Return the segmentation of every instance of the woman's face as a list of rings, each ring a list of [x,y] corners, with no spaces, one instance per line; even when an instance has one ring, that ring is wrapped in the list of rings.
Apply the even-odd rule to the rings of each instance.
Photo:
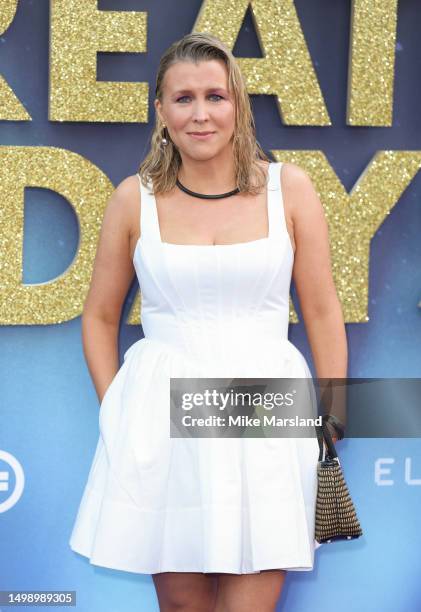
[[[181,61],[174,64],[167,70],[164,76],[162,88],[162,103],[156,98],[155,103],[155,108],[166,127],[171,138],[182,156],[184,154],[195,159],[207,160],[221,153],[225,148],[230,147],[234,131],[235,111],[234,101],[228,90],[228,73],[223,60],[200,61],[198,64],[188,61]]]

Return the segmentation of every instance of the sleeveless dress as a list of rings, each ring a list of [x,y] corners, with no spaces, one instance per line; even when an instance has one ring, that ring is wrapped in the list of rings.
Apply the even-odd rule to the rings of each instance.
[[[313,570],[314,552],[320,545],[314,538],[315,510],[319,446],[316,438],[170,438],[169,393],[171,377],[285,377],[312,378],[304,355],[288,340],[290,285],[294,255],[285,220],[280,179],[281,163],[271,163],[268,168],[267,196],[269,235],[263,239],[224,245],[183,245],[162,242],[155,199],[151,191],[141,184],[141,234],[134,253],[134,265],[141,292],[141,321],[144,335],[125,352],[123,362],[102,399],[99,415],[99,439],[69,542],[72,550],[89,558],[94,565],[145,574],[164,572],[256,573],[264,569]]]

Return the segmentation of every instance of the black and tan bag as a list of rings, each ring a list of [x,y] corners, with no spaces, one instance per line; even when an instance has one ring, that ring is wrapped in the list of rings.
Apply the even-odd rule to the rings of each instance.
[[[316,430],[320,449],[317,470],[318,487],[317,492],[315,526],[315,539],[320,543],[328,543],[338,540],[348,540],[357,538],[363,534],[346,482],[343,475],[340,462],[327,424],[324,420],[322,426],[316,426]]]

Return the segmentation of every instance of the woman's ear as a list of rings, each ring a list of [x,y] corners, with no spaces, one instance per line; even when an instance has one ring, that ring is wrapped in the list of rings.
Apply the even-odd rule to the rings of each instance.
[[[165,123],[161,114],[161,103],[159,99],[158,98],[154,100],[154,105],[156,113],[162,123]]]

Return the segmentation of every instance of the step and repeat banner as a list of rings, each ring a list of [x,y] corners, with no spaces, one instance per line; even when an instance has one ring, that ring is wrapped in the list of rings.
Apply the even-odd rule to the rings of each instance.
[[[323,203],[329,226],[334,277],[344,314],[349,346],[349,376],[359,378],[421,378],[421,145],[418,2],[351,0],[229,0],[2,0],[0,7],[0,435],[0,591],[73,591],[80,612],[155,611],[159,609],[151,576],[97,567],[70,549],[68,542],[98,437],[98,402],[82,351],[80,314],[87,294],[104,208],[117,183],[136,172],[147,151],[154,120],[154,85],[159,58],[172,42],[192,31],[209,31],[225,41],[238,59],[251,96],[259,143],[274,161],[295,162],[309,173]],[[357,540],[327,544],[317,549],[313,572],[288,572],[279,609],[323,611],[330,605],[344,612],[404,612],[421,608],[421,535],[417,525],[421,514],[421,443],[408,424],[406,436],[352,436],[336,444],[343,470],[365,535]],[[139,287],[135,280],[124,304],[119,341],[120,357],[142,335]],[[302,351],[315,373],[299,302],[292,284],[289,339]],[[396,392],[397,412],[405,400]],[[0,609],[9,609],[1,598]]]

